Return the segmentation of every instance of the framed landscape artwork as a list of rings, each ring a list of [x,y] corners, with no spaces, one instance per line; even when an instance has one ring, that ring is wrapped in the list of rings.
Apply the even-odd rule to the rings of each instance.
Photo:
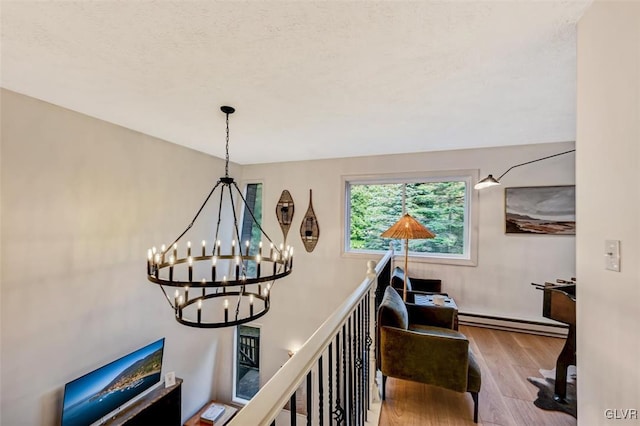
[[[565,235],[575,235],[575,185],[563,186],[517,187],[505,188],[505,233],[510,234],[542,234]]]

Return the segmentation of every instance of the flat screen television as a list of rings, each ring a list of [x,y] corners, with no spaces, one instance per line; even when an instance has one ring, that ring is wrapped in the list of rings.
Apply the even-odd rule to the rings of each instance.
[[[162,338],[66,384],[64,393],[61,425],[66,426],[84,426],[103,423],[112,416],[146,391],[160,383],[164,345],[164,338]]]

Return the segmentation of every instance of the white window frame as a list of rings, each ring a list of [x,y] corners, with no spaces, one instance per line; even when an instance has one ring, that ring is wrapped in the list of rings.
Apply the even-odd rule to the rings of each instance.
[[[232,390],[232,402],[242,405],[246,405],[250,400],[237,396],[237,366],[238,344],[238,333],[240,325],[234,327],[233,348]],[[262,331],[262,324],[250,323],[245,324],[240,324],[243,326],[258,328],[260,331],[260,345],[259,354],[260,362],[262,362],[263,356]],[[259,365],[259,371],[261,371],[261,365]]]
[[[354,250],[349,248],[350,244],[350,185],[355,184],[391,184],[431,182],[464,181],[466,185],[466,195],[464,233],[464,254],[441,254],[409,252],[410,261],[419,262],[446,264],[466,266],[477,266],[478,236],[478,191],[473,190],[473,185],[478,181],[479,169],[470,169],[468,170],[450,170],[368,175],[342,175],[342,219],[341,228],[342,236],[341,253],[343,257],[360,258],[370,259],[372,254],[377,255],[382,251],[372,250]],[[397,253],[397,255],[404,255],[403,251]]]

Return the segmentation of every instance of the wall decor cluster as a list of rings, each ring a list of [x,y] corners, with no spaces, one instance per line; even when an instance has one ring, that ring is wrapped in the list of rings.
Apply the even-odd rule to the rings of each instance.
[[[283,233],[285,243],[286,243],[287,235],[291,225],[294,214],[294,204],[292,196],[288,190],[283,190],[281,195],[277,203],[276,208],[276,215],[282,231]]]
[[[517,187],[505,188],[505,233],[510,234],[538,234],[575,235],[575,185],[561,186]]]
[[[307,252],[312,252],[317,244],[320,232],[318,222],[313,209],[312,200],[312,190],[310,189],[310,193],[309,206],[303,218],[300,229],[300,233],[302,241]]]

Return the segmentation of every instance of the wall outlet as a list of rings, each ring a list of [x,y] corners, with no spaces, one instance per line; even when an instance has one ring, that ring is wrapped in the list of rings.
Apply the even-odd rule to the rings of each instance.
[[[620,272],[620,240],[605,240],[605,269]]]

